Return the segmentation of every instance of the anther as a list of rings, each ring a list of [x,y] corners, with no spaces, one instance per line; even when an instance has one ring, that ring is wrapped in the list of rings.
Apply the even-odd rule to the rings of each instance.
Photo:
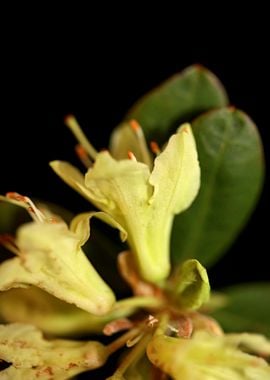
[[[144,164],[145,162],[151,169],[152,165],[153,165],[151,156],[147,146],[144,134],[142,129],[138,122],[135,120],[130,120],[129,123],[137,138],[137,139],[141,153],[143,160]]]
[[[83,146],[81,144],[77,144],[75,147],[76,154],[83,164],[87,169],[92,166],[92,162]]]
[[[120,318],[122,319],[118,319],[109,323],[104,327],[103,332],[105,335],[110,336],[118,332],[125,330],[131,329],[134,325],[131,321],[126,318]]]
[[[150,145],[151,150],[155,155],[159,155],[160,153],[160,149],[158,144],[156,143],[158,142],[152,141],[151,140]]]
[[[7,198],[14,201],[23,207],[26,208],[29,214],[33,219],[35,221],[40,222],[44,222],[46,218],[43,214],[35,205],[31,200],[31,199],[18,193],[14,192],[8,192],[6,195]]]
[[[128,151],[128,158],[133,161],[137,162],[137,160],[134,154],[132,153],[134,152]]]

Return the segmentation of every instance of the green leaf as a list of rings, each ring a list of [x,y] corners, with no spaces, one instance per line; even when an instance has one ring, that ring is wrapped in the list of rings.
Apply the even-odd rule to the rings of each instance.
[[[270,337],[270,282],[266,283],[255,283],[236,285],[222,290],[228,297],[228,303],[223,307],[210,314],[219,321],[222,326],[226,331],[243,332],[243,331],[260,333]]]
[[[211,109],[226,106],[228,103],[227,95],[222,85],[213,73],[198,64],[187,68],[182,72],[173,76],[137,101],[126,116],[126,120],[135,119],[141,124],[147,139],[153,139],[159,142],[164,142],[173,131],[183,122],[190,120],[201,113]]]
[[[210,294],[210,287],[207,273],[204,267],[196,260],[186,260],[179,268],[178,272],[175,276],[172,282],[172,295],[176,302],[183,308],[195,310],[201,307],[201,305],[208,301]]]
[[[213,111],[198,118],[192,124],[194,136],[196,141],[201,169],[201,186],[199,194],[190,208],[175,218],[172,236],[172,248],[173,260],[175,264],[188,258],[197,258],[203,265],[208,266],[216,261],[227,249],[245,224],[253,209],[261,189],[264,171],[264,167],[262,147],[258,132],[254,124],[243,112],[229,108]]]

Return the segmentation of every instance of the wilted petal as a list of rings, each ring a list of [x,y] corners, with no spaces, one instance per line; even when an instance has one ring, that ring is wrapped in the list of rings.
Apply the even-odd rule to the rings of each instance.
[[[15,323],[7,325],[0,325],[0,359],[12,364],[11,366],[0,372],[0,379],[10,380],[33,379],[37,378],[44,380],[54,379],[55,380],[64,380],[83,372],[100,367],[104,364],[108,356],[107,348],[97,341],[82,342],[67,340],[47,340],[42,337],[42,333],[34,326]]]

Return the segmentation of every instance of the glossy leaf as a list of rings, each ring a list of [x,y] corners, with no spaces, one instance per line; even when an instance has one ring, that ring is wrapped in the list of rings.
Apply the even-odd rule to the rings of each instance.
[[[223,290],[228,297],[227,304],[210,314],[218,320],[226,331],[242,332],[243,331],[260,333],[270,337],[270,283],[255,283],[236,285]]]
[[[198,64],[187,68],[182,72],[173,76],[156,88],[151,91],[136,102],[126,116],[126,120],[135,119],[141,124],[147,139],[153,139],[159,142],[164,142],[173,131],[182,123],[190,120],[201,113],[211,109],[226,106],[228,103],[227,95],[222,85],[213,73]]]
[[[188,258],[196,258],[204,265],[208,266],[213,263],[225,252],[246,222],[258,198],[262,184],[264,169],[262,146],[256,127],[244,112],[230,108],[224,108],[204,115],[195,120],[192,125],[196,141],[201,169],[201,186],[199,194],[189,209],[175,218],[172,237],[172,249],[173,259],[175,264]]]

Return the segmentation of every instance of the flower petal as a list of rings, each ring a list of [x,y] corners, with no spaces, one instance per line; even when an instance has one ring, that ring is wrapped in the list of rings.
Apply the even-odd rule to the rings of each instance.
[[[113,218],[109,214],[102,212],[85,212],[87,213],[82,213],[74,217],[72,221],[71,220],[70,230],[76,234],[79,242],[80,246],[84,245],[89,238],[90,234],[90,224],[89,222],[92,217],[95,217],[103,221],[111,226],[111,227],[116,228],[120,231],[121,241],[125,241],[127,237],[127,233],[119,223]]]
[[[33,379],[36,378],[44,380],[52,379],[57,380],[67,379],[85,371],[97,368],[103,365],[107,359],[108,355],[107,348],[100,343],[95,341],[82,342],[67,340],[45,340],[39,330],[33,326],[15,323],[16,324],[0,325],[0,359],[12,364],[11,366],[0,372],[0,378],[7,380]]]
[[[147,350],[148,357],[152,363],[176,380],[244,380],[251,379],[266,380],[270,378],[270,368],[267,363],[262,359],[243,352],[237,349],[232,345],[228,344],[223,337],[216,337],[202,331],[199,331],[190,339],[173,338],[168,336],[160,335],[156,335],[148,345]]]
[[[110,139],[110,144],[109,149],[113,157],[119,160],[127,159],[129,151],[133,152],[138,161],[142,162],[144,161],[141,152],[136,135],[128,122],[124,122],[112,131]]]
[[[189,124],[183,124],[176,134],[171,137],[165,149],[156,159],[154,163],[154,168],[149,180],[150,184],[154,186],[154,193],[151,201],[163,208],[169,213],[177,214],[185,210],[190,206],[197,194],[200,186],[200,170],[195,142],[191,128]]]
[[[16,322],[33,324],[48,334],[56,336],[70,336],[88,333],[101,333],[105,325],[113,320],[130,316],[142,307],[152,305],[150,298],[143,297],[123,300],[116,302],[112,310],[103,316],[99,316],[93,315],[75,306],[62,301],[37,287],[32,286],[26,289],[12,289],[0,293],[0,320],[11,323]],[[153,298],[152,304],[156,300]]]
[[[244,350],[248,352],[257,354],[258,355],[264,357],[270,357],[270,340],[268,340],[265,336],[258,334],[244,333],[238,334],[234,334],[230,333],[232,334],[226,334],[226,341],[230,344],[241,347]]]
[[[152,192],[152,187],[147,183],[150,175],[148,165],[130,160],[125,160],[117,161],[106,151],[98,154],[93,168],[89,169],[85,177],[85,184],[91,196],[93,202],[101,209],[111,214],[117,219],[122,219],[131,212],[129,212],[131,209],[135,214],[138,207],[140,210],[143,205],[147,206],[147,202]]]
[[[67,184],[82,195],[82,196],[91,201],[91,197],[84,183],[84,177],[80,171],[75,167],[69,163],[68,162],[60,161],[53,161],[49,163],[51,167],[60,178]]]
[[[8,260],[0,265],[0,290],[6,290],[16,287],[24,287],[28,285],[35,285],[61,299],[69,303],[73,303],[80,308],[96,315],[100,315],[104,314],[110,310],[115,301],[114,295],[112,291],[95,270],[80,248],[75,234],[68,230],[67,226],[63,224],[40,224],[32,222],[24,225],[18,230],[16,243],[22,253],[21,257]]]

